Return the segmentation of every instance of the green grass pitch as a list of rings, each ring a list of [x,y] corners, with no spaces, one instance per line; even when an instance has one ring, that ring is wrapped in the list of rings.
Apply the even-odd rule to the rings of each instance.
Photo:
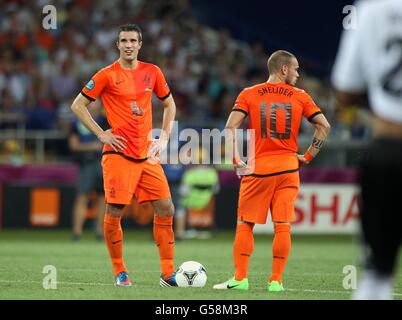
[[[86,299],[96,300],[101,299],[180,300],[315,300],[350,299],[351,291],[343,288],[344,266],[355,265],[359,275],[357,242],[355,238],[350,236],[293,236],[291,253],[283,278],[286,291],[278,293],[268,293],[266,287],[267,279],[271,269],[271,251],[272,235],[256,235],[254,252],[250,260],[249,276],[250,288],[249,292],[218,291],[211,288],[216,283],[226,281],[233,273],[232,246],[234,232],[228,231],[218,233],[208,240],[188,240],[177,242],[175,252],[175,265],[188,260],[196,260],[204,265],[208,273],[208,280],[205,288],[159,288],[159,262],[157,249],[152,240],[152,230],[124,230],[124,258],[134,285],[130,288],[114,287],[112,269],[105,244],[95,240],[92,233],[86,232],[82,240],[77,243],[71,241],[70,231],[40,230],[6,230],[0,232],[0,299]],[[43,289],[43,280],[46,275],[41,272],[46,265],[54,265],[57,271],[57,289]],[[394,299],[402,299],[402,267],[400,262],[398,273],[395,283]]]

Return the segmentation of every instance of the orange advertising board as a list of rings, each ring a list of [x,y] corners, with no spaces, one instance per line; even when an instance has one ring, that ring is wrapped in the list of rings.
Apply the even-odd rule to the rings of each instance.
[[[60,191],[56,188],[32,188],[30,196],[30,222],[32,226],[49,227],[53,227],[59,225],[60,205]]]

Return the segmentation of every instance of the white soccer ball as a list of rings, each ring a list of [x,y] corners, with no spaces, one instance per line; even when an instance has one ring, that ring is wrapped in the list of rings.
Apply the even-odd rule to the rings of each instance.
[[[182,263],[176,272],[176,281],[179,287],[204,287],[206,283],[207,279],[207,272],[203,265],[198,262],[194,261],[187,261]]]

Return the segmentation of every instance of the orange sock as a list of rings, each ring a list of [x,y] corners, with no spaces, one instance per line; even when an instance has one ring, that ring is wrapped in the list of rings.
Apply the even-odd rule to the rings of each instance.
[[[125,271],[127,272],[127,269],[124,263],[122,255],[123,243],[123,233],[120,222],[121,218],[117,216],[113,216],[109,214],[105,214],[104,221],[104,236],[109,252],[114,270],[114,276],[116,277],[120,272]]]
[[[290,225],[288,224],[274,224],[274,238],[272,246],[273,257],[272,264],[272,274],[270,278],[269,277],[269,282],[273,281],[277,281],[282,284],[282,274],[285,268],[286,263],[288,258],[291,246]]]
[[[174,265],[173,261],[174,257],[174,234],[172,226],[173,224],[173,216],[162,216],[154,215],[154,241],[158,247],[160,259],[161,267],[161,273],[165,276],[170,276],[174,271]]]
[[[236,234],[234,244],[234,253],[235,275],[235,279],[239,281],[248,277],[248,268],[249,260],[254,248],[253,224],[238,224],[236,230]]]

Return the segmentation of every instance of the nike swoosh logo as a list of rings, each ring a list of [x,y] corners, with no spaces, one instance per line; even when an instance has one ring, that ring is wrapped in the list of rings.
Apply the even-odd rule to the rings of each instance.
[[[227,288],[229,289],[234,288],[238,286],[238,284],[236,285],[230,286],[228,283]]]
[[[116,83],[116,85],[118,85],[124,81],[122,80],[117,80]]]
[[[112,244],[116,244],[122,241],[123,240],[119,240],[119,241],[112,242]]]
[[[151,91],[153,90],[149,88],[145,88],[145,91]]]
[[[168,242],[168,244],[174,244],[174,242]]]

